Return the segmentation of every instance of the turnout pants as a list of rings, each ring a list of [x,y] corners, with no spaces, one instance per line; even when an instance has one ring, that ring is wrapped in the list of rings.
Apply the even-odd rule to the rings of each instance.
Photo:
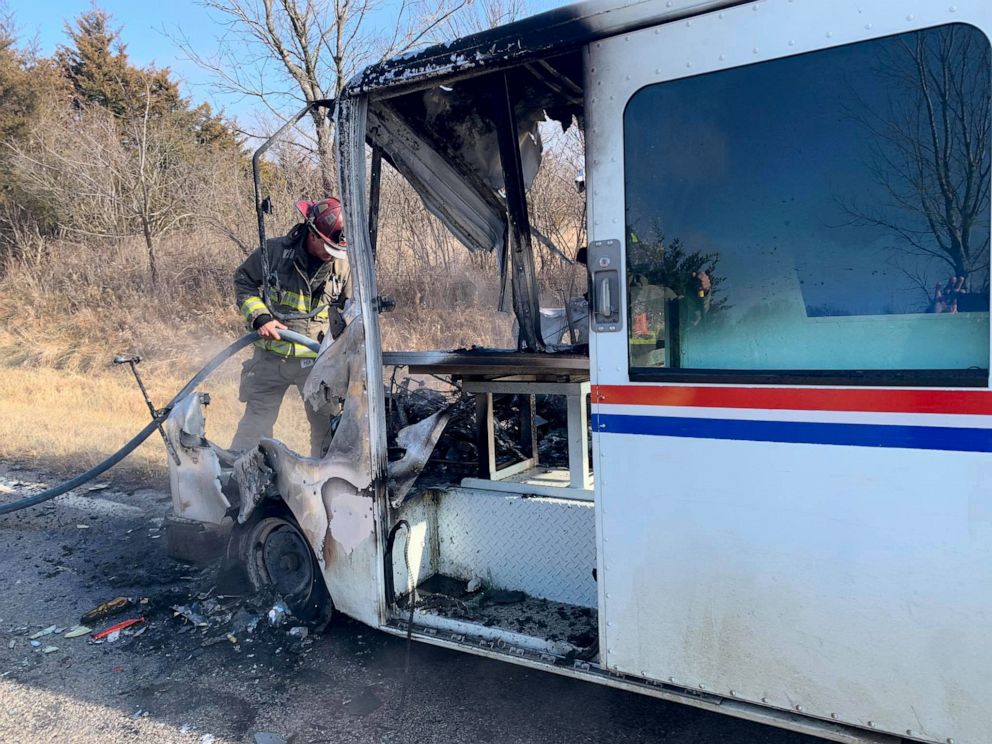
[[[302,396],[304,384],[313,366],[313,361],[291,357],[287,358],[256,347],[253,356],[243,364],[238,398],[246,404],[244,415],[240,421],[230,449],[237,451],[243,451],[256,446],[261,438],[270,438],[286,391],[291,386],[295,386]],[[310,427],[311,457],[320,457],[330,443],[331,435],[331,418],[341,412],[337,403],[326,404],[316,411],[312,409],[309,403],[304,404]]]

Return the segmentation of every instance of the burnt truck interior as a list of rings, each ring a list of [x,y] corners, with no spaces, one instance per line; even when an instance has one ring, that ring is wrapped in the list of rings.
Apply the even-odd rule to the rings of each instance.
[[[386,526],[392,526],[384,552],[388,623],[399,628],[413,627],[453,639],[569,659],[596,661],[598,652],[595,522],[589,420],[588,296],[575,298],[556,312],[541,307],[541,290],[534,257],[537,243],[549,240],[532,228],[526,195],[542,163],[541,126],[583,127],[584,90],[582,53],[577,49],[510,66],[496,63],[404,86],[405,72],[386,68],[365,73],[368,94],[367,143],[372,149],[369,207],[370,238],[377,254],[390,250],[388,244],[376,245],[381,164],[384,160],[417,190],[427,207],[468,250],[490,252],[496,256],[500,301],[492,314],[512,305],[517,333],[516,349],[402,350],[382,353],[385,415],[390,465],[410,456],[409,447],[424,447],[423,433],[412,435],[419,422],[432,429],[430,458],[413,481],[390,480]]]

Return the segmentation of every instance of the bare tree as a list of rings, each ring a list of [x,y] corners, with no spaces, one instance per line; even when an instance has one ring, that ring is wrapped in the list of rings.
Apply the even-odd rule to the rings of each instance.
[[[880,59],[876,72],[890,83],[888,104],[860,101],[855,116],[868,129],[871,143],[871,173],[889,197],[888,202],[871,209],[847,202],[844,207],[860,224],[886,229],[900,238],[900,250],[921,260],[930,267],[935,260],[949,268],[955,276],[970,277],[988,287],[989,241],[990,106],[989,45],[982,35],[971,28],[951,26],[898,37],[892,43],[891,52]],[[926,291],[930,285],[928,271],[902,265],[903,270]]]
[[[374,17],[380,25],[387,8],[386,0],[201,0],[204,6],[215,13],[224,31],[212,56],[194,50],[186,38],[178,41],[193,60],[214,74],[218,87],[225,92],[255,98],[284,118],[300,99],[307,103],[339,95],[350,76],[363,66],[395,54],[401,53],[433,39],[432,33],[470,0],[402,0],[391,16],[390,29],[375,28]],[[331,125],[324,112],[316,109],[311,116],[325,195],[336,191]],[[272,60],[276,60],[278,73],[272,74]]]
[[[198,148],[188,129],[173,117],[150,117],[147,102],[144,116],[122,125],[111,113],[97,106],[82,109],[58,108],[24,141],[8,143],[16,176],[26,193],[53,206],[52,216],[65,233],[80,238],[119,240],[141,234],[145,245],[151,287],[160,285],[155,247],[158,238],[199,219],[210,198],[213,175],[224,171],[206,149]]]
[[[473,0],[464,10],[452,15],[441,24],[440,35],[444,41],[480,32],[515,21],[527,15],[528,9],[527,0]]]

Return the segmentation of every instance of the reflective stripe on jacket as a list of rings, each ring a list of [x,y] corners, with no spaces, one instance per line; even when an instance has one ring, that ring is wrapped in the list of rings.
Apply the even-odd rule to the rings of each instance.
[[[308,313],[322,305],[327,306],[312,319],[299,319],[283,321],[288,328],[313,338],[329,324],[329,331],[335,339],[345,327],[341,314],[345,301],[351,298],[350,267],[347,260],[337,259],[319,265],[314,273],[309,273],[313,262],[309,261],[304,244],[306,230],[294,230],[287,236],[266,241],[266,253],[278,286],[270,287],[269,300],[273,307],[267,307],[262,297],[262,259],[260,250],[256,249],[235,272],[234,282],[238,307],[251,329],[260,315],[273,315],[272,308],[282,313]],[[315,358],[316,354],[303,346],[288,341],[258,340],[254,345],[285,357]]]

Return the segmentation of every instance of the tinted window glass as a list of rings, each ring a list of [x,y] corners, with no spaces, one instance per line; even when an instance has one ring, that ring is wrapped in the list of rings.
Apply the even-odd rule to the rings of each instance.
[[[982,33],[970,26],[952,25],[650,86],[632,96],[624,116],[630,367],[753,370],[914,370],[988,368],[989,352],[990,45]]]

